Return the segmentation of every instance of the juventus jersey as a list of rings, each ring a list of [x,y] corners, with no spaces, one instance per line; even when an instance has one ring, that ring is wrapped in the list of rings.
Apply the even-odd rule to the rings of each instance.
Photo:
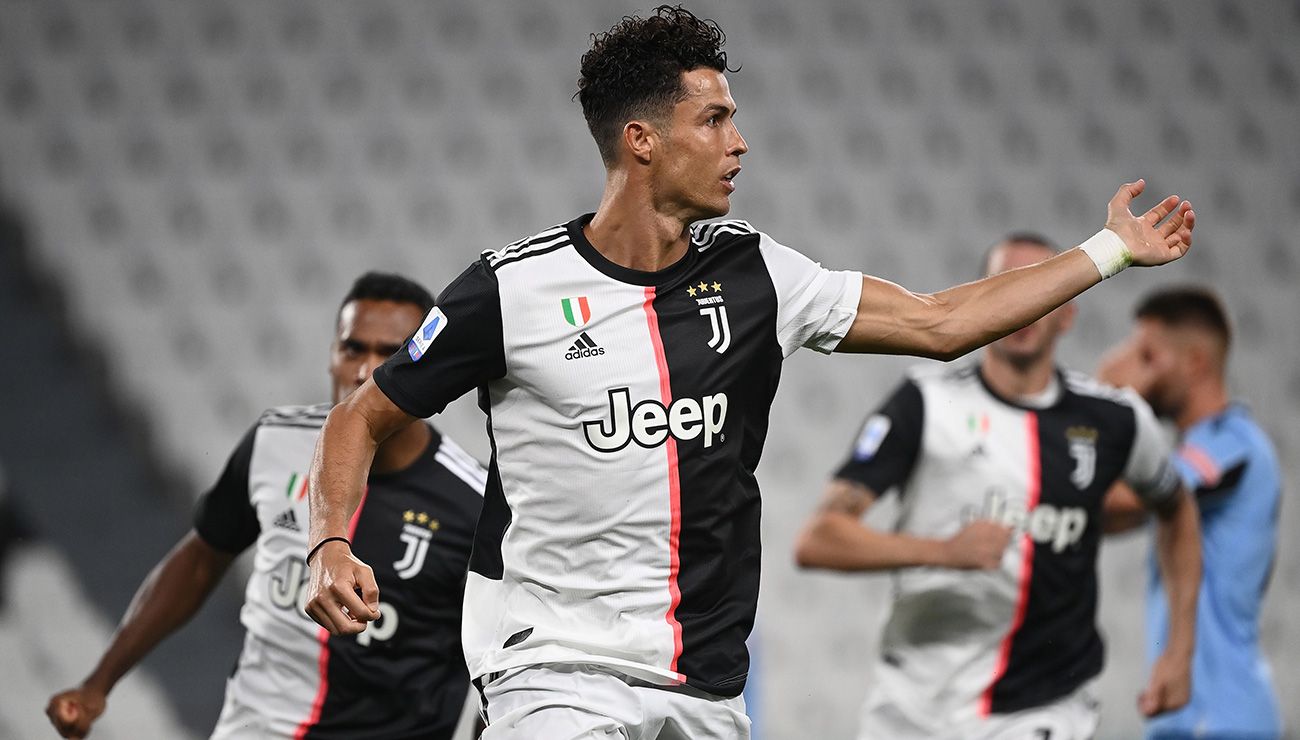
[[[200,499],[194,529],[210,546],[234,554],[255,546],[253,567],[240,617],[248,632],[236,671],[227,687],[227,701],[254,708],[260,726],[252,733],[260,737],[330,738],[449,738],[461,714],[468,682],[459,640],[463,584],[487,472],[451,440],[434,430],[430,444],[414,463],[401,471],[371,474],[362,503],[350,525],[353,553],[373,568],[380,591],[382,617],[357,636],[332,637],[304,613],[308,572],[304,559],[308,546],[307,472],[329,405],[276,408],[265,413],[234,450],[217,484]]]
[[[973,519],[992,519],[1016,531],[997,571],[964,571],[936,568],[907,569],[895,573],[895,602],[882,638],[881,659],[867,707],[884,707],[938,733],[980,716],[1042,706],[1071,693],[1103,667],[1103,645],[1095,624],[1097,597],[1096,559],[1102,530],[1100,515],[1103,497],[1113,482],[1123,479],[1148,502],[1159,503],[1178,493],[1179,481],[1168,461],[1170,450],[1150,409],[1136,394],[1114,390],[1077,373],[1060,372],[1041,407],[1025,406],[995,394],[975,367],[914,374],[867,420],[851,455],[836,476],[863,484],[880,495],[896,487],[902,500],[898,531],[923,538],[948,539]]]
[[[684,258],[657,273],[631,270],[606,260],[583,235],[588,215],[483,256],[446,289],[407,349],[376,370],[374,381],[400,408],[426,417],[476,386],[488,421],[494,455],[467,583],[463,639],[471,675],[476,677],[518,666],[560,662],[597,664],[661,685],[685,683],[714,695],[735,696],[742,692],[749,664],[744,642],[752,626],[759,584],[759,492],[755,477],[782,360],[803,345],[827,353],[837,345],[855,317],[862,283],[859,273],[831,272],[737,220],[696,226]]]

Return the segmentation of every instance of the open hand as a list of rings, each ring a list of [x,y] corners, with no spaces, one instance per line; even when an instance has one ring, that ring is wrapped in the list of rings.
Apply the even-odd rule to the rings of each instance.
[[[1190,249],[1195,219],[1191,204],[1175,195],[1169,196],[1141,216],[1134,216],[1130,210],[1131,202],[1146,189],[1144,180],[1123,184],[1109,203],[1106,227],[1121,237],[1132,256],[1132,264],[1139,266],[1153,266],[1168,263],[1180,258]]]
[[[101,692],[82,687],[64,691],[51,697],[46,709],[47,716],[62,738],[84,738],[89,734],[92,723],[104,712],[106,705],[106,696]]]
[[[1155,663],[1146,689],[1141,692],[1138,698],[1138,709],[1147,718],[1183,707],[1190,700],[1191,682],[1190,660],[1175,658],[1162,654]]]
[[[328,542],[320,549],[311,565],[307,605],[304,612],[334,636],[358,634],[365,630],[367,623],[378,619],[381,615],[378,606],[378,588],[371,568],[353,555],[346,542]]]

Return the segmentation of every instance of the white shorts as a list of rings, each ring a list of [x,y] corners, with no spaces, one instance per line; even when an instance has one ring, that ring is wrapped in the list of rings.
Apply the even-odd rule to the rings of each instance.
[[[578,740],[601,739],[638,740],[749,740],[751,723],[745,712],[743,697],[727,698],[714,696],[686,686],[660,687],[592,665],[549,664],[512,669],[483,686],[488,726],[480,740]]]
[[[1005,714],[996,714],[939,728],[923,725],[894,705],[882,702],[865,707],[859,740],[1092,740],[1099,726],[1099,705],[1087,684],[1074,692],[1050,704]]]

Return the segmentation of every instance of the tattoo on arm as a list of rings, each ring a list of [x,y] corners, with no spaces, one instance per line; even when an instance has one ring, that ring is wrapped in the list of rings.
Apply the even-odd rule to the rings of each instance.
[[[859,517],[874,503],[876,496],[872,490],[859,483],[842,479],[834,479],[828,486],[827,491],[820,508],[821,512],[843,514],[855,517]]]

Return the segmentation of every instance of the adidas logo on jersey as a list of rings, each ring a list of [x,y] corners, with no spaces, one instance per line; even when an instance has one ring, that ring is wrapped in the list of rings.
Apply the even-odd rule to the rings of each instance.
[[[296,518],[295,511],[291,508],[283,511],[273,520],[273,526],[287,529],[296,532],[301,530]]]
[[[605,354],[605,348],[599,347],[587,332],[582,332],[579,337],[568,350],[565,355],[565,360],[574,360],[601,355]]]

